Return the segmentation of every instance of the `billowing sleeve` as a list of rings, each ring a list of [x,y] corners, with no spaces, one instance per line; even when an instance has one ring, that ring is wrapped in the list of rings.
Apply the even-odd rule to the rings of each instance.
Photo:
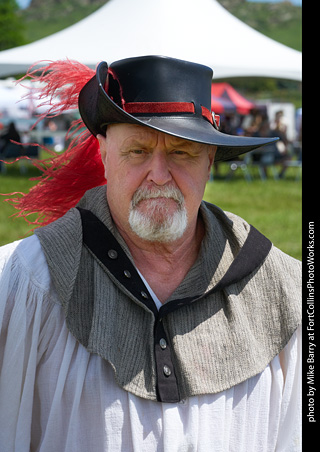
[[[284,380],[281,408],[278,438],[276,452],[300,452],[302,449],[302,376],[302,337],[302,330],[301,325],[296,331],[287,345],[280,354],[280,359]]]
[[[41,324],[49,314],[48,293],[49,280],[43,256],[39,252],[40,246],[35,236],[0,248],[0,426],[0,448],[2,452],[17,451],[22,452],[30,450],[34,387],[37,364],[39,357],[38,348],[41,331]]]

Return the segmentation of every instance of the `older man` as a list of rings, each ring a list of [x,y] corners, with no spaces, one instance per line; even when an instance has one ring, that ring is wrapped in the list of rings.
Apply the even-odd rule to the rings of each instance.
[[[82,88],[79,97],[79,108],[83,120],[100,149],[103,172],[108,184],[97,183],[65,215],[36,230],[36,235],[1,248],[1,364],[0,405],[1,426],[0,443],[2,451],[169,451],[301,451],[300,426],[299,292],[300,264],[277,249],[257,230],[238,217],[202,201],[205,187],[214,159],[227,159],[265,144],[271,140],[224,135],[217,130],[216,119],[210,109],[211,70],[204,66],[164,57],[139,57],[114,63],[109,69],[105,63],[100,64],[96,73]],[[86,154],[80,141],[77,170],[68,163],[53,173],[55,184],[68,173],[72,191],[78,191],[76,179],[93,155]],[[53,211],[54,196],[50,197],[44,183],[36,188]],[[83,176],[91,180],[93,175],[83,170]]]

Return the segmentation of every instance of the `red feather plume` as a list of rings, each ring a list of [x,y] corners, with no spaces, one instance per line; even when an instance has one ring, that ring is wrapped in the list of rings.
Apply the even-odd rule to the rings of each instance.
[[[37,160],[32,163],[40,169],[43,175],[33,180],[40,180],[28,193],[11,193],[10,195],[15,197],[7,199],[18,211],[15,215],[24,218],[29,224],[37,226],[48,224],[62,216],[71,208],[75,206],[87,190],[106,183],[104,175],[104,168],[101,159],[98,141],[86,128],[81,119],[73,123],[68,131],[67,138],[72,140],[64,153],[58,154],[48,150],[53,157],[45,160]],[[37,88],[32,87],[28,96],[39,101],[38,106],[48,106],[47,112],[39,116],[37,123],[45,117],[55,117],[68,110],[78,109],[78,97],[82,87],[94,76],[95,71],[78,62],[67,60],[52,62],[40,68],[31,67],[27,73],[19,82],[21,83],[26,77],[30,77],[32,82],[36,82]],[[30,221],[28,217],[34,213],[38,214],[35,220]]]

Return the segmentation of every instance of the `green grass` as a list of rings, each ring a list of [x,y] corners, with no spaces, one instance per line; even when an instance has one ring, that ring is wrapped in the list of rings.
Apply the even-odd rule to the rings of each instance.
[[[270,178],[264,182],[259,179],[257,174],[251,183],[245,181],[240,170],[236,171],[234,178],[228,181],[223,178],[214,180],[206,185],[205,200],[217,205],[223,209],[238,215],[254,226],[264,234],[279,248],[288,254],[298,259],[302,258],[302,198],[301,181],[295,181],[296,170],[293,168],[288,170],[285,179],[276,181]],[[22,238],[30,230],[30,226],[21,218],[8,218],[16,212],[12,206],[0,199],[0,245]],[[38,175],[37,170],[30,168],[26,176],[21,176],[16,165],[11,165],[5,175],[0,175],[0,193],[8,193],[16,191],[26,192],[35,183],[27,178]],[[221,174],[225,174],[226,166],[221,164]]]
[[[20,192],[25,193],[37,182],[28,179],[39,175],[39,172],[35,169],[31,167],[28,169],[28,173],[23,177],[20,173],[17,164],[14,164],[9,166],[6,174],[0,174],[0,194],[1,192],[0,201],[0,246],[22,238],[29,234],[30,227],[23,218],[10,217],[16,213],[16,211],[9,203],[4,201],[5,200],[11,197],[2,195],[15,192]]]
[[[302,257],[302,196],[301,181],[296,181],[296,168],[287,169],[286,178],[276,181],[270,178],[265,181],[261,181],[257,174],[251,183],[246,182],[239,169],[235,177],[228,181],[221,179],[217,179],[213,182],[207,184],[205,195],[205,200],[217,205],[224,210],[238,215],[254,226],[271,240],[273,244],[286,253],[300,260]]]

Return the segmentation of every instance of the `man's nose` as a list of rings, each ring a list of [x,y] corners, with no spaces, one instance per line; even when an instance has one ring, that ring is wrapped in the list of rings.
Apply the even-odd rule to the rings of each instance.
[[[172,177],[169,166],[168,158],[165,152],[158,151],[160,152],[154,152],[151,157],[150,162],[149,170],[147,178],[148,182],[152,182],[157,185],[164,185],[170,181],[171,181]]]

